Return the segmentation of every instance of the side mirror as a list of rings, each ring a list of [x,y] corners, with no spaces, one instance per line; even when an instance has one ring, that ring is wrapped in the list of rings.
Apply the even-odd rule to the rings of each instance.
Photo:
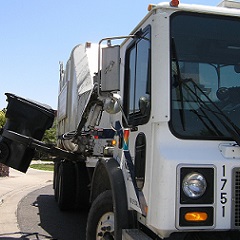
[[[149,110],[150,106],[150,101],[149,96],[143,96],[139,98],[139,109],[142,115],[145,116],[147,115],[150,109]]]
[[[120,47],[121,46],[117,45],[115,46],[111,46],[104,48],[102,48],[102,61],[101,80],[101,90],[102,92],[106,92],[119,91],[120,89]]]
[[[114,114],[118,113],[121,109],[120,108],[121,96],[119,94],[115,93],[112,98],[106,98],[104,102],[104,110],[110,114]]]

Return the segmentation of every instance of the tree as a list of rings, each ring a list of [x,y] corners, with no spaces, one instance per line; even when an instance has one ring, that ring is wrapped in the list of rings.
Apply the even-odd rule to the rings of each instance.
[[[53,125],[50,129],[46,130],[44,135],[42,139],[43,142],[47,144],[51,144],[56,145],[57,140],[56,135],[56,131],[57,125],[55,120],[53,124]],[[37,159],[43,160],[47,160],[51,158],[51,157],[48,153],[42,152],[38,150],[36,150],[34,158]]]
[[[56,138],[56,121],[54,121],[53,125],[50,129],[46,130],[44,135],[42,141],[48,144],[56,144],[57,139]]]
[[[4,109],[0,111],[0,127],[1,129],[4,125],[6,121],[6,117],[5,116],[6,110]]]
[[[0,163],[0,177],[9,176],[9,167],[5,166],[5,165]],[[6,115],[5,117],[6,111],[6,109],[4,109],[0,111],[0,130],[3,127],[6,121]]]

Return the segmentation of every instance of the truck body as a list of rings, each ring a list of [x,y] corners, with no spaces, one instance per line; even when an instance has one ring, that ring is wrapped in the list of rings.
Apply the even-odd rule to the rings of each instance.
[[[73,49],[65,69],[61,65],[60,74],[57,122],[58,140],[54,176],[55,198],[61,210],[76,208],[89,209],[86,236],[86,240],[101,239],[223,239],[240,239],[240,122],[240,9],[240,4],[233,1],[224,1],[217,7],[181,4],[177,1],[149,5],[149,12],[128,36],[115,37],[103,39],[97,44],[80,44]],[[111,43],[118,39],[124,39],[120,46]]]

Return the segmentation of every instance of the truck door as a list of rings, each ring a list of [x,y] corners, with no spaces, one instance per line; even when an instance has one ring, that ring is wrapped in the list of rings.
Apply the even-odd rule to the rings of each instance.
[[[123,107],[127,122],[123,122],[124,127],[130,128],[130,135],[129,140],[130,154],[133,161],[133,167],[137,191],[141,191],[143,189],[145,178],[146,154],[148,146],[147,143],[147,135],[151,132],[147,130],[150,124],[146,124],[149,122],[151,109],[151,76],[150,72],[151,66],[151,29],[149,25],[145,28],[139,30],[138,38],[133,39],[126,49],[125,59],[124,88]],[[130,192],[130,203],[136,206],[139,199],[134,199],[134,193],[131,197],[131,190]]]

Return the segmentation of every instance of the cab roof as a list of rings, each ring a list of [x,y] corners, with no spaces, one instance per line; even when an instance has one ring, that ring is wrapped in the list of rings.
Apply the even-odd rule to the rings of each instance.
[[[200,5],[194,4],[187,4],[181,3],[176,7],[171,6],[171,2],[164,2],[157,4],[152,7],[150,12],[154,11],[158,9],[166,10],[171,11],[184,11],[200,13],[216,14],[221,15],[231,16],[235,16],[240,17],[240,2],[232,1],[225,1],[227,0],[223,1],[217,6]]]

